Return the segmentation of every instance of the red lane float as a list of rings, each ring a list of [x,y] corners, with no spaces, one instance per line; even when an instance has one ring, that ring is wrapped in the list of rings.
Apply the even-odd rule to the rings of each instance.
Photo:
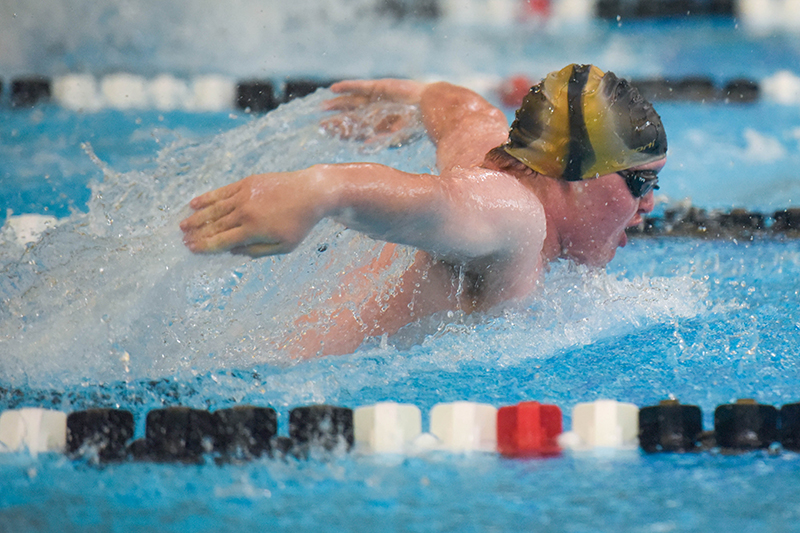
[[[531,401],[499,408],[497,416],[497,449],[500,454],[511,457],[530,456],[547,456],[559,454],[561,450],[557,442],[557,438],[562,432],[562,413],[559,407]]]

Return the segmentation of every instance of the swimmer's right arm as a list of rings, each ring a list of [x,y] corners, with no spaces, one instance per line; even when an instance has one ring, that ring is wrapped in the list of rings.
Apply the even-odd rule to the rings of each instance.
[[[437,147],[437,166],[440,172],[455,167],[469,167],[481,164],[487,152],[506,141],[508,133],[508,124],[504,113],[475,92],[463,87],[444,82],[424,83],[410,80],[390,79],[375,80],[356,80],[339,82],[331,86],[331,91],[341,95],[325,103],[326,110],[349,111],[368,104],[382,101],[418,105],[428,135]]]
[[[421,95],[426,88],[426,84],[418,81],[401,79],[380,79],[376,80],[348,80],[335,83],[330,87],[331,91],[339,95],[339,96],[328,101],[323,105],[326,110],[344,111],[354,110],[374,102],[390,102],[416,105],[420,103]]]
[[[190,205],[196,212],[181,223],[186,246],[196,254],[230,251],[256,257],[289,252],[299,245],[317,222],[328,216],[376,239],[415,246],[439,257],[468,262],[471,258],[508,256],[534,245],[540,249],[545,227],[531,222],[539,211],[527,204],[516,180],[490,176],[480,181],[456,178],[451,179],[425,174],[411,174],[378,164],[347,164],[318,165],[296,172],[255,175],[195,198]],[[487,183],[496,178],[500,183]]]

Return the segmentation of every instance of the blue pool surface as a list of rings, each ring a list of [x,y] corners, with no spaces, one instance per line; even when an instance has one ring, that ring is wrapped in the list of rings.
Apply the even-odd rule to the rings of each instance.
[[[152,409],[175,404],[211,410],[239,404],[270,405],[279,412],[279,430],[286,435],[289,409],[318,402],[354,407],[389,400],[420,406],[425,429],[433,404],[466,399],[501,406],[531,399],[561,406],[569,429],[572,406],[609,397],[645,407],[671,396],[703,408],[705,429],[712,429],[714,407],[743,397],[778,406],[800,401],[800,243],[778,236],[739,240],[636,237],[603,272],[558,263],[549,271],[544,295],[517,308],[480,316],[436,318],[411,326],[393,338],[367,343],[352,354],[296,363],[268,347],[267,340],[285,330],[299,311],[319,304],[354,261],[368,261],[381,247],[331,224],[322,224],[293,255],[251,262],[227,256],[195,257],[183,248],[176,225],[192,195],[257,171],[293,169],[317,161],[375,160],[411,171],[426,171],[433,165],[433,148],[424,140],[400,148],[366,152],[360,146],[327,137],[317,128],[324,91],[259,118],[237,112],[210,114],[105,111],[82,115],[49,106],[23,111],[0,108],[0,212],[51,214],[64,219],[39,242],[23,248],[0,233],[0,409],[36,406],[72,411],[101,405],[132,410],[137,420],[136,437],[144,435],[144,416]],[[0,454],[0,532],[55,531],[526,531],[603,532],[735,531],[752,532],[800,531],[800,454],[788,453],[654,455],[609,451],[516,461],[489,454],[460,455],[438,452],[406,457],[341,455],[307,461],[262,459],[240,465],[124,463],[101,466],[56,455]],[[676,103],[658,104],[669,134],[669,164],[663,175],[659,210],[683,201],[707,209],[747,208],[768,212],[798,204],[798,108],[764,101],[749,105]],[[534,62],[603,61],[631,75],[704,72],[722,81],[742,74],[760,78],[796,64],[796,40],[746,36],[732,25],[715,22],[698,46],[686,37],[698,28],[647,25],[606,28],[559,50],[556,37],[527,35],[527,42],[480,37],[505,54],[512,72]],[[405,71],[401,61],[388,65],[400,74],[417,75],[416,68],[456,77],[477,69],[467,53],[461,64],[444,67],[446,58],[423,58]],[[401,29],[436,41],[441,35],[417,27]],[[754,50],[767,53],[763,61],[754,61]]]

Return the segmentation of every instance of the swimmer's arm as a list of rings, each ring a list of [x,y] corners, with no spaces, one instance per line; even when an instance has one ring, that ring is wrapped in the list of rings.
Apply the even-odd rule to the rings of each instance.
[[[467,168],[481,164],[488,151],[506,142],[508,134],[508,122],[502,111],[493,106],[478,94],[468,89],[443,82],[428,84],[421,95],[420,106],[427,133],[437,146],[437,166],[440,172],[444,172],[455,167]]]
[[[462,87],[443,82],[427,84],[410,80],[384,79],[380,80],[355,80],[336,83],[330,88],[333,92],[342,95],[327,102],[325,107],[329,110],[348,111],[373,102],[384,101],[418,105],[428,135],[437,147],[437,166],[441,172],[459,166],[464,168],[479,165],[488,151],[506,141],[508,132],[508,124],[504,114],[475,92]]]
[[[181,223],[185,244],[195,253],[231,251],[255,257],[289,252],[295,248],[320,219],[330,217],[374,238],[417,247],[438,257],[456,262],[467,262],[475,258],[504,258],[538,246],[539,251],[544,237],[544,218],[540,206],[531,208],[517,180],[488,173],[484,179],[411,174],[378,164],[349,164],[318,165],[296,172],[256,175],[195,198],[190,205],[196,212]]]
[[[523,263],[532,261],[538,264],[544,242],[546,223],[543,208],[539,200],[514,178],[502,173],[474,170],[470,172],[448,173],[439,176],[427,174],[410,174],[393,168],[375,164],[320,165],[321,172],[335,174],[344,173],[328,216],[353,229],[380,240],[413,246],[449,263],[466,265],[490,262]]]

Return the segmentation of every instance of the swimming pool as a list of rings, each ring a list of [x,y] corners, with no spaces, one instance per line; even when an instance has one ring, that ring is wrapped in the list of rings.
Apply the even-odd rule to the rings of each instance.
[[[0,323],[0,409],[34,405],[72,411],[102,405],[132,410],[141,436],[145,413],[165,405],[181,405],[212,410],[237,404],[269,405],[277,409],[283,434],[290,408],[318,402],[355,407],[389,399],[419,406],[425,428],[433,404],[463,399],[502,406],[530,399],[560,405],[567,418],[574,404],[606,397],[648,406],[670,396],[701,406],[708,429],[716,406],[746,396],[777,406],[800,400],[798,370],[800,249],[796,240],[778,236],[723,240],[666,237],[633,239],[603,274],[560,264],[550,272],[545,296],[528,306],[495,316],[438,318],[415,326],[395,338],[362,346],[355,354],[293,364],[261,342],[269,332],[285,328],[301,307],[314,305],[342,274],[352,253],[366,262],[379,248],[331,224],[320,227],[294,256],[251,263],[228,257],[196,258],[184,251],[174,224],[191,195],[254,171],[291,169],[319,159],[343,161],[367,158],[419,172],[433,165],[432,147],[424,142],[364,154],[360,146],[324,137],[316,127],[321,93],[256,118],[237,111],[209,114],[105,111],[79,115],[50,105],[28,110],[0,109],[3,122],[2,202],[16,213],[51,213],[61,218],[80,210],[28,249],[3,240]],[[0,454],[0,531],[212,531],[249,529],[447,531],[789,531],[797,529],[800,461],[796,453],[645,455],[637,451],[566,455],[548,460],[508,460],[492,454],[457,455],[440,452],[407,457],[339,455],[327,461],[269,460],[219,466],[128,463],[100,467],[56,455]],[[412,69],[399,51],[384,67],[397,73],[447,75],[460,80],[480,72],[484,57],[508,57],[508,64],[486,74],[500,77],[526,66],[540,73],[567,61],[593,61],[631,76],[706,74],[721,82],[744,74],[760,81],[793,64],[797,41],[789,36],[753,38],[727,22],[707,21],[691,26],[645,23],[619,28],[602,26],[566,51],[558,38],[524,31],[482,35],[477,45],[452,32],[441,56],[417,58]],[[657,105],[670,134],[670,164],[664,174],[661,210],[690,196],[692,204],[706,209],[742,207],[767,213],[797,204],[797,130],[800,108],[764,100],[743,106],[676,102]],[[383,45],[402,33],[444,44],[443,35],[417,26],[388,30]],[[684,37],[700,31],[705,37],[700,56]],[[309,63],[322,76],[339,76],[330,62]],[[356,74],[380,74],[367,55]],[[479,58],[465,54],[489,45]],[[650,39],[633,51],[645,33]]]

